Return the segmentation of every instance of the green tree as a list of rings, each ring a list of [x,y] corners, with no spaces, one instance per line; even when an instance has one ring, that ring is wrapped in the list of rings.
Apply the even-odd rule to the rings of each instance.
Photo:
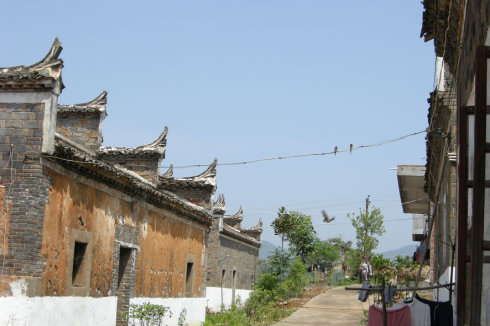
[[[287,212],[285,207],[283,206],[278,209],[277,218],[272,222],[271,226],[273,227],[275,235],[281,235],[281,248],[283,251],[284,247],[284,241],[294,226],[295,221],[294,221],[292,216]]]
[[[384,218],[379,208],[374,208],[370,213],[361,211],[355,217],[354,214],[348,214],[352,224],[356,231],[356,245],[361,257],[362,261],[369,261],[373,252],[377,247],[379,243],[377,236],[381,236],[385,231],[383,223]]]
[[[285,207],[280,207],[278,214],[278,217],[273,221],[271,225],[274,229],[275,235],[281,235],[283,241],[287,239],[291,251],[295,254],[300,257],[303,262],[305,262],[307,255],[313,251],[314,246],[317,236],[311,220],[311,216],[295,211],[286,211]]]
[[[314,245],[317,239],[317,235],[312,223],[311,216],[298,212],[294,211],[290,211],[289,214],[294,222],[294,226],[287,235],[287,238],[291,251],[301,258],[302,261],[305,262],[307,257],[314,249]]]
[[[280,276],[285,272],[287,272],[292,259],[292,255],[289,251],[285,251],[278,248],[276,248],[273,253],[269,258],[264,269],[265,273],[271,273],[275,275]]]
[[[317,264],[325,268],[327,272],[331,271],[335,264],[341,257],[341,250],[340,246],[336,243],[331,241],[331,239],[322,241],[318,239],[315,242],[313,251],[308,255],[307,260],[308,264]]]

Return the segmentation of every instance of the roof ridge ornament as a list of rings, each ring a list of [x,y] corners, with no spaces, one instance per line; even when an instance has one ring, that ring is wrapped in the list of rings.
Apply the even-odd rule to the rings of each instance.
[[[81,112],[90,113],[99,112],[103,114],[103,118],[107,117],[106,108],[108,91],[103,90],[97,97],[92,100],[88,102],[76,104],[66,105],[61,105],[63,104],[58,105],[58,112]]]
[[[164,130],[157,139],[150,143],[149,144],[135,147],[101,147],[99,150],[99,154],[107,156],[107,155],[112,156],[123,155],[136,157],[141,159],[145,155],[157,155],[160,160],[164,158],[166,149],[166,136],[168,132],[168,128],[165,126]]]
[[[238,212],[232,215],[225,215],[224,217],[225,219],[234,220],[243,220],[243,210],[241,205],[238,211]]]
[[[196,178],[212,178],[216,177],[216,174],[217,158],[215,158],[208,168],[203,172],[195,177]]]
[[[257,225],[253,227],[242,229],[242,232],[254,232],[258,233],[263,231],[263,224],[261,216]]]
[[[107,104],[107,98],[108,92],[105,90],[101,92],[97,97],[90,101],[85,103],[75,104],[75,106],[102,106]]]
[[[214,203],[214,207],[219,208],[217,207],[221,208],[224,208],[225,206],[225,201],[224,194],[220,194],[217,199]]]
[[[59,40],[56,36],[55,39],[49,51],[43,59],[36,63],[32,65],[28,66],[28,68],[37,69],[43,68],[44,67],[48,65],[63,63],[61,59],[59,59],[59,56],[63,49]]]
[[[157,139],[150,143],[149,144],[136,147],[135,148],[135,149],[152,148],[160,148],[165,147],[167,142],[166,137],[168,133],[168,127],[166,126],[165,125],[164,130]],[[173,167],[172,170],[173,172]]]
[[[63,60],[59,58],[59,56],[63,49],[59,40],[56,37],[49,51],[44,57],[43,59],[29,66],[22,65],[10,67],[0,67],[0,79],[3,89],[16,89],[20,88],[12,85],[22,85],[22,90],[32,89],[39,90],[39,85],[43,89],[52,89],[56,95],[59,95],[64,87],[61,76],[63,65]]]
[[[173,176],[173,165],[171,164],[166,172],[160,175],[162,177],[168,178],[172,178]]]

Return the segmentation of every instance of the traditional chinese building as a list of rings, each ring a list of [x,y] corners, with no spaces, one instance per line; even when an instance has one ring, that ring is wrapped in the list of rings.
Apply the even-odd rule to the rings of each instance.
[[[55,325],[122,325],[126,323],[123,319],[130,303],[151,302],[169,307],[174,316],[166,323],[176,325],[181,312],[186,311],[186,323],[197,326],[204,320],[206,307],[206,286],[210,228],[216,223],[213,214],[213,195],[216,189],[216,161],[199,176],[188,178],[173,178],[171,171],[159,176],[158,168],[165,157],[167,128],[151,143],[133,148],[102,147],[102,122],[106,116],[107,92],[103,93],[90,102],[72,105],[58,105],[58,98],[63,88],[62,75],[63,62],[59,57],[62,47],[56,39],[46,57],[34,65],[0,68],[0,214],[0,324]],[[255,249],[261,242],[254,240]]]

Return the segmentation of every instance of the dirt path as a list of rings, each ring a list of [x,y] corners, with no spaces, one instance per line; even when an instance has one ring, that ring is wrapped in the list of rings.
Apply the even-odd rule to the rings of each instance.
[[[289,317],[273,325],[276,326],[283,326],[300,325],[304,326],[311,325],[320,326],[318,325],[355,326],[359,326],[361,318],[364,318],[361,302],[357,300],[358,293],[354,291],[346,291],[343,287],[331,288],[326,292],[315,297]],[[368,305],[364,304],[366,309]]]

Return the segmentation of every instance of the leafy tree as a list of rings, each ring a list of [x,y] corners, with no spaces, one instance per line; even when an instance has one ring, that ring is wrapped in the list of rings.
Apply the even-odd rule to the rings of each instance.
[[[358,269],[361,263],[361,253],[359,250],[353,249],[348,249],[346,253],[346,257],[347,267],[349,271],[351,271],[356,272]]]
[[[356,231],[356,245],[361,257],[362,261],[369,261],[373,252],[377,247],[379,243],[377,236],[381,236],[385,231],[383,223],[383,216],[379,208],[374,208],[371,212],[367,213],[360,210],[358,215],[354,216],[351,214],[348,215],[352,224]]]
[[[289,214],[294,222],[294,226],[287,235],[287,239],[289,243],[291,250],[305,262],[307,257],[314,249],[314,245],[317,239],[317,235],[312,223],[311,216],[298,212],[294,211],[290,211]]]
[[[281,249],[284,250],[284,241],[287,237],[294,226],[295,222],[293,218],[286,210],[284,206],[283,206],[278,209],[277,218],[272,222],[271,226],[273,227],[275,235],[281,235]]]
[[[273,221],[271,225],[273,228],[276,235],[282,235],[282,241],[287,240],[291,251],[298,256],[305,262],[307,255],[313,251],[314,245],[317,238],[316,233],[311,220],[311,216],[295,211],[287,211],[284,207],[280,207],[278,214],[278,217]]]
[[[289,251],[286,251],[276,248],[273,253],[269,258],[264,269],[265,272],[273,274],[279,276],[288,271],[290,263],[291,263],[292,255]]]
[[[315,242],[313,251],[308,255],[307,260],[308,264],[315,264],[319,265],[329,271],[334,267],[335,262],[339,261],[341,257],[341,247],[331,239],[323,241],[317,239]]]

